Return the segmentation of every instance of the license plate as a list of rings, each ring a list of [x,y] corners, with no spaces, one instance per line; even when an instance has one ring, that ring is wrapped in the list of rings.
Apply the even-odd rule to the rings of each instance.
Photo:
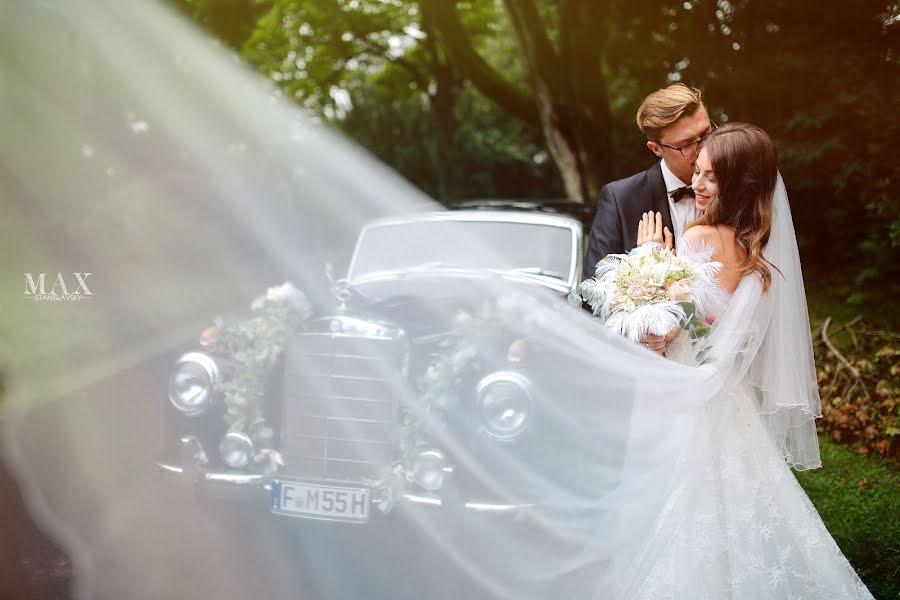
[[[272,488],[272,512],[319,519],[331,519],[356,522],[368,522],[370,489],[365,488],[343,487],[285,481],[274,481]]]

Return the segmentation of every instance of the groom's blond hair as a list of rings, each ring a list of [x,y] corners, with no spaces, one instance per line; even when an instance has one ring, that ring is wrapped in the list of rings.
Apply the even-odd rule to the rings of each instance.
[[[647,139],[658,142],[662,131],[683,117],[691,115],[702,106],[705,108],[700,90],[678,83],[656,91],[647,96],[638,109],[636,116],[636,121],[638,126]]]

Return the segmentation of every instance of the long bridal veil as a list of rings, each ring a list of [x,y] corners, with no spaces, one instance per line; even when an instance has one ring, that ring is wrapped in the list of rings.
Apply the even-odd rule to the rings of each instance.
[[[718,370],[727,388],[741,380],[750,381],[755,392],[760,413],[772,438],[790,465],[799,470],[821,467],[815,420],[821,413],[804,287],[796,238],[784,182],[779,173],[774,194],[772,231],[763,256],[772,266],[772,282],[767,293],[763,293],[760,281],[754,277],[745,277],[733,298],[726,313],[710,339],[718,364],[729,366]]]
[[[717,361],[694,369],[669,362],[614,336],[553,293],[490,276],[466,285],[467,306],[488,307],[479,328],[460,327],[457,343],[491,347],[491,340],[525,340],[522,369],[531,381],[533,402],[528,429],[517,442],[444,440],[454,458],[454,474],[467,474],[485,497],[505,498],[523,508],[494,519],[470,496],[479,525],[447,526],[431,512],[409,511],[357,541],[358,530],[296,527],[258,504],[244,513],[163,488],[152,465],[163,440],[166,377],[179,351],[221,312],[244,310],[261,290],[287,279],[304,292],[315,311],[326,311],[337,302],[325,265],[345,270],[361,227],[375,218],[431,211],[442,208],[348,141],[301,112],[238,62],[159,4],[92,0],[84,2],[2,0],[0,9],[0,113],[5,130],[0,145],[0,253],[3,257],[0,339],[4,340],[4,458],[15,471],[33,517],[73,558],[77,594],[81,598],[400,597],[414,580],[434,591],[467,583],[485,597],[591,597],[611,578],[610,567],[651,532],[656,519],[680,483],[674,475],[698,431],[698,413],[738,381],[752,382],[771,432],[792,465],[818,465],[812,417],[818,410],[799,262],[785,193],[779,185],[776,225],[767,256],[781,271],[768,295],[746,283],[739,309],[729,309],[715,329]],[[460,322],[457,287],[436,283],[415,318],[422,331]],[[473,254],[505,264],[495,241],[472,232],[464,241]],[[46,286],[82,297],[76,301],[37,302],[22,295],[43,280]],[[382,250],[443,257],[439,241],[422,235],[414,248],[391,248],[392,238],[381,240]],[[389,550],[398,547],[440,557],[411,570]],[[462,379],[449,379],[447,398],[471,393]],[[346,536],[356,553],[324,553]],[[394,395],[416,399],[417,391],[395,381]],[[443,501],[453,506],[449,487]]]

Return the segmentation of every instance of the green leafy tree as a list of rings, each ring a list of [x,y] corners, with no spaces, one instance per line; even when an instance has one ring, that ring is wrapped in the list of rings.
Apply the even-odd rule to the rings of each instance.
[[[426,190],[442,198],[488,195],[557,195],[560,191],[576,201],[595,201],[602,183],[646,167],[651,160],[632,118],[641,97],[668,82],[681,81],[702,89],[716,121],[745,120],[764,126],[778,142],[807,265],[834,271],[846,257],[863,258],[867,268],[851,267],[861,284],[897,281],[900,209],[895,190],[900,168],[890,152],[900,132],[894,104],[900,88],[897,53],[898,3],[875,0],[829,5],[827,11],[812,0],[661,0],[650,2],[618,0],[392,0],[180,0],[204,26],[214,29],[290,96],[343,129]],[[253,26],[228,24],[228,15],[251,20]]]
[[[671,75],[702,86],[720,118],[754,122],[771,133],[780,146],[782,172],[789,185],[797,229],[806,250],[806,264],[822,271],[841,270],[844,263],[856,274],[855,289],[850,289],[851,299],[862,299],[863,284],[878,282],[878,289],[899,291],[897,249],[900,245],[900,200],[896,191],[900,170],[891,150],[900,135],[900,118],[893,107],[899,94],[897,5],[875,0],[829,5],[827,10],[811,0],[775,0],[765,3],[748,0],[694,1],[672,6],[669,17],[674,28],[669,54],[679,67]]]

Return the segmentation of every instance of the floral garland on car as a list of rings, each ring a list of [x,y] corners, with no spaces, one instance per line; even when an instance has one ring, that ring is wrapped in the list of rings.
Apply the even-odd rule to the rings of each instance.
[[[459,390],[460,384],[467,374],[477,367],[479,344],[472,340],[471,331],[479,331],[469,326],[473,320],[468,313],[460,312],[457,318],[457,328],[447,334],[439,341],[428,365],[417,381],[418,402],[415,407],[407,406],[401,408],[398,439],[394,454],[395,458],[379,477],[366,479],[381,512],[390,512],[396,501],[415,479],[413,464],[418,452],[428,446],[430,436],[446,428],[448,412],[460,403]]]
[[[495,339],[501,332],[514,330],[524,324],[528,327],[543,327],[552,311],[525,294],[512,293],[484,303],[476,314],[461,311],[457,314],[456,327],[439,341],[428,365],[417,381],[418,402],[416,407],[406,407],[401,415],[399,437],[393,462],[379,477],[366,480],[381,512],[390,512],[397,500],[415,480],[413,464],[418,453],[429,445],[430,436],[446,428],[448,414],[462,403],[460,392],[466,379],[481,369],[482,350],[487,340]],[[507,360],[518,363],[524,352],[524,338],[515,338],[507,349]]]
[[[312,313],[312,307],[305,294],[288,281],[281,285],[268,288],[265,294],[258,297],[252,302],[250,316],[218,316],[214,321],[215,325],[204,332],[200,342],[217,355],[223,357],[228,373],[216,386],[216,391],[221,393],[225,406],[224,420],[228,426],[228,432],[241,432],[249,436],[258,450],[253,460],[269,475],[283,464],[282,456],[273,448],[274,432],[265,422],[262,405],[269,375],[280,356],[288,339]]]
[[[366,480],[381,511],[389,513],[396,501],[414,480],[413,463],[419,452],[428,445],[431,437],[447,426],[447,414],[462,402],[459,391],[465,379],[478,370],[485,341],[493,339],[503,330],[543,325],[549,309],[523,294],[508,294],[484,303],[475,315],[461,310],[457,315],[456,327],[439,340],[427,366],[416,382],[418,403],[414,406],[404,406],[400,418],[400,429],[392,463],[378,477]],[[253,459],[265,474],[272,474],[284,465],[281,455],[273,448],[274,432],[265,422],[262,405],[269,376],[281,355],[288,340],[312,314],[312,307],[305,294],[287,282],[279,286],[268,288],[267,293],[253,300],[250,316],[218,316],[201,337],[201,344],[222,358],[227,374],[216,386],[226,406],[224,417],[229,432],[242,432],[249,436],[258,450]],[[516,339],[509,347],[507,358],[512,361],[520,360],[524,340]]]

